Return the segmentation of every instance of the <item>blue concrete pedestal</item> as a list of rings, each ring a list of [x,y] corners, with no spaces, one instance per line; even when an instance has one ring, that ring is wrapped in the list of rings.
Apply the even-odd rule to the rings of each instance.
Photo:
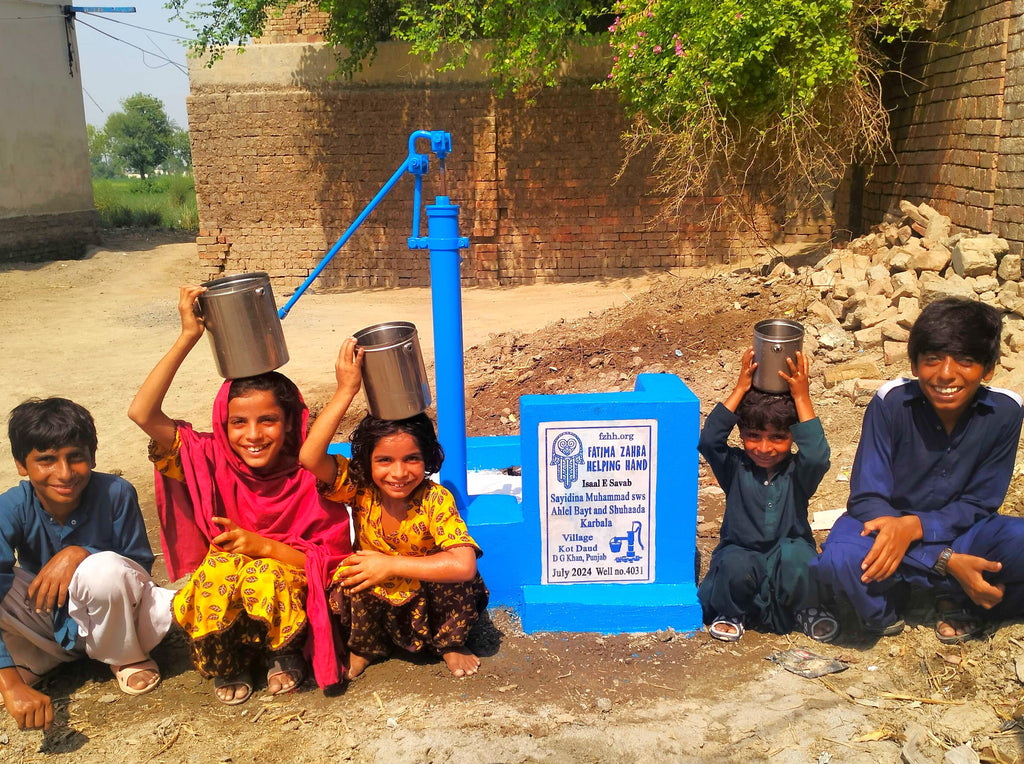
[[[507,497],[472,496],[465,515],[472,533],[485,552],[478,565],[492,593],[492,605],[509,605],[518,611],[525,631],[587,631],[614,633],[657,630],[671,627],[684,632],[701,628],[701,614],[695,583],[697,462],[696,444],[699,431],[699,401],[675,375],[640,375],[633,392],[536,396],[523,396],[520,401],[521,435],[517,444],[514,438],[469,438],[468,457],[471,469],[499,468],[519,463],[522,467],[523,501],[520,508],[507,503]],[[650,421],[657,434],[648,458],[656,461],[656,474],[652,489],[654,498],[654,532],[647,542],[651,549],[636,550],[654,561],[653,573],[646,582],[544,582],[543,519],[541,486],[545,470],[552,469],[547,447],[539,442],[540,433],[551,429],[551,423],[572,423],[581,431],[612,425],[606,437],[614,435],[615,427]],[[563,495],[586,495],[574,486],[599,482],[600,461],[583,457],[571,489],[558,486]],[[624,521],[620,515],[613,521],[622,528]]]

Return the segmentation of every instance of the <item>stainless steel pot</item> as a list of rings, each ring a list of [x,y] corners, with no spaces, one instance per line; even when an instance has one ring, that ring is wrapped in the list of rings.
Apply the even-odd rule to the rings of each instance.
[[[388,420],[404,419],[420,413],[430,406],[431,399],[427,376],[415,325],[408,322],[389,322],[371,326],[354,333],[358,346],[364,349],[362,379],[370,413],[377,418]]]
[[[287,363],[289,357],[268,274],[261,272],[228,276],[204,283],[207,290],[198,297],[199,310],[205,321],[219,374],[228,379],[252,376],[274,370]]]
[[[754,360],[758,365],[754,372],[752,383],[755,388],[764,392],[775,393],[785,393],[789,391],[788,383],[778,375],[779,370],[790,374],[786,359],[791,357],[795,364],[797,351],[802,351],[803,343],[804,329],[800,323],[784,319],[768,319],[754,325]]]

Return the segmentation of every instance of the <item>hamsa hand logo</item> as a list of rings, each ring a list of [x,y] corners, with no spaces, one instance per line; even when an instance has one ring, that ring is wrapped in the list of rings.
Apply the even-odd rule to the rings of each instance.
[[[583,443],[575,433],[569,432],[563,432],[556,436],[553,442],[551,460],[550,465],[556,467],[558,481],[568,490],[579,477],[579,468],[583,463]]]

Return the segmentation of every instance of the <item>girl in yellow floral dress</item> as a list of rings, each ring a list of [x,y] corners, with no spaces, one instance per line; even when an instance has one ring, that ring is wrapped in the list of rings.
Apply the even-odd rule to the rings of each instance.
[[[353,507],[358,549],[335,570],[329,590],[329,604],[339,621],[349,650],[348,677],[357,678],[370,662],[386,657],[395,647],[416,653],[428,650],[441,656],[455,677],[476,674],[480,659],[466,647],[467,636],[487,604],[488,592],[475,566],[480,550],[461,519],[451,492],[426,477],[439,470],[444,457],[431,420],[424,414],[393,422],[367,415],[352,434],[352,459],[327,454],[327,448],[361,383],[362,352],[351,337],[343,343],[336,366],[337,391],[314,423],[300,452],[300,463],[316,476],[326,499],[347,502]]]

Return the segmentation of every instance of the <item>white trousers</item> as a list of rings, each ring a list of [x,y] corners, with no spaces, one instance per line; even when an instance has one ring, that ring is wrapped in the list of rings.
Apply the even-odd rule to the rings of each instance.
[[[171,601],[175,592],[155,585],[148,573],[136,562],[110,551],[92,554],[79,565],[70,583],[68,594],[69,614],[78,626],[78,640],[72,651],[65,651],[55,640],[51,613],[35,613],[34,601],[29,599],[27,590],[34,576],[17,566],[14,583],[0,605],[0,633],[7,648],[26,681],[32,681],[64,662],[72,661],[85,655],[108,664],[120,666],[145,660],[151,651],[165,636],[172,622]]]

